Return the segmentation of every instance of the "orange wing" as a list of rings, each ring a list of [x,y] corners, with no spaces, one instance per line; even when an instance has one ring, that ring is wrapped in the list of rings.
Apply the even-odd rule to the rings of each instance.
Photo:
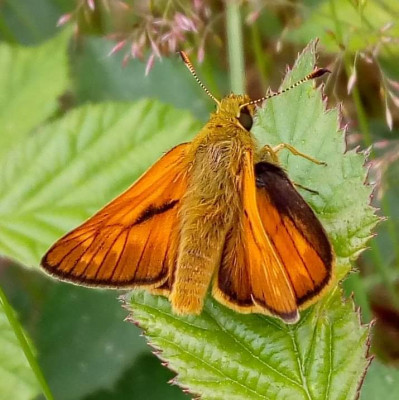
[[[273,240],[275,248],[287,271],[294,290],[297,303],[300,309],[305,308],[315,302],[331,281],[334,258],[332,248],[325,231],[313,211],[297,191],[284,171],[278,166],[264,161],[255,165],[255,169],[257,192],[257,203],[259,212],[266,234]]]
[[[284,175],[268,176],[257,164],[255,168],[256,178],[256,186],[252,158],[248,152],[246,157],[243,175],[243,214],[228,234],[226,240],[218,273],[214,282],[213,293],[216,299],[235,310],[245,313],[254,312],[278,316],[286,322],[296,322],[299,317],[298,309],[306,303],[311,301],[327,285],[331,275],[332,254],[331,249],[323,229],[312,211],[296,191],[289,180],[280,168],[267,163],[263,163],[279,169]],[[318,247],[322,241],[325,247],[324,259],[316,256]],[[291,213],[289,217],[281,204],[288,201]],[[264,184],[264,180],[273,179],[275,186]],[[282,182],[279,193],[270,193]],[[322,237],[319,241],[314,237],[321,232]],[[318,224],[315,230],[311,230],[314,223]],[[314,217],[309,220],[309,212]],[[299,213],[305,207],[307,211]],[[291,203],[290,196],[295,196]]]
[[[42,266],[51,274],[61,279],[87,285],[111,287],[132,287],[140,285],[151,288],[160,286],[166,281],[174,266],[179,238],[177,213],[180,206],[180,201],[186,189],[187,159],[186,155],[190,144],[186,143],[173,148],[166,154],[126,191],[107,205],[87,221],[63,237],[52,246],[42,259]]]

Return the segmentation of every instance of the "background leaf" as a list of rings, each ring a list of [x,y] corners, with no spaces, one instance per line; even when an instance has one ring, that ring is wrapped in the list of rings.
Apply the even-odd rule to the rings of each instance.
[[[67,86],[67,63],[66,44],[69,36],[68,32],[64,32],[40,46],[29,48],[10,45],[4,43],[0,44],[0,157],[14,143],[21,139],[34,128],[54,114],[58,107],[57,96],[61,95]]]
[[[378,43],[382,34],[381,29],[399,16],[399,4],[388,0],[372,1],[365,2],[361,5],[345,0],[322,0],[314,3],[312,7],[303,10],[306,14],[305,23],[290,32],[289,37],[292,40],[299,41],[304,44],[317,37],[321,39],[324,46],[331,52],[338,49],[339,44],[337,41],[337,25],[342,32],[345,48],[350,51],[356,51],[363,50],[369,46]],[[399,34],[399,26],[393,26],[389,31],[389,35],[396,36]],[[383,46],[382,53],[389,52],[393,50],[397,53],[397,46],[391,46],[387,47]]]
[[[116,384],[114,390],[103,390],[93,393],[83,400],[116,400],[131,399],[160,400],[188,400],[189,397],[182,393],[180,388],[166,384],[167,381],[171,379],[171,372],[165,368],[160,366],[159,361],[152,354],[142,354],[136,358],[136,362],[123,374],[121,378]]]
[[[184,397],[179,388],[166,384],[174,375],[161,365],[140,336],[140,331],[135,325],[124,322],[127,312],[121,308],[120,303],[116,298],[118,291],[90,290],[54,280],[37,271],[12,266],[1,273],[1,283],[7,293],[8,299],[20,310],[20,319],[36,346],[39,364],[56,400],[99,399],[125,400],[144,393],[147,399],[169,399],[177,400]],[[0,399],[3,393],[0,384]],[[163,396],[157,397],[161,392]]]
[[[71,63],[74,78],[73,83],[76,89],[77,102],[131,101],[145,97],[157,99],[172,105],[178,108],[189,109],[200,119],[206,120],[213,104],[203,100],[207,96],[193,79],[181,79],[187,77],[189,73],[178,55],[170,58],[166,58],[155,64],[149,76],[145,76],[146,64],[138,60],[133,60],[124,67],[123,62],[123,53],[118,53],[110,57],[106,56],[115,44],[111,41],[100,38],[88,38],[72,56]],[[222,76],[215,86],[221,88],[223,80]],[[219,75],[215,73],[213,78]]]
[[[387,366],[376,360],[369,367],[363,388],[360,396],[360,400],[373,400],[378,399],[391,400],[395,400],[399,392],[399,371],[393,367]]]
[[[85,106],[70,113],[63,118],[42,128],[40,132],[4,157],[0,162],[0,179],[2,183],[0,190],[0,252],[27,265],[38,265],[41,257],[52,242],[81,222],[126,188],[158,158],[172,146],[189,138],[200,127],[187,112],[179,111],[154,101],[143,101],[133,104],[104,104],[96,106]]]
[[[34,399],[41,391],[37,380],[28,362],[7,316],[5,310],[5,306],[2,295],[0,302],[0,347],[1,351],[0,356],[0,393],[3,399],[25,400]],[[14,312],[9,307],[9,312]]]
[[[147,355],[144,341],[139,336],[136,327],[130,327],[123,321],[126,314],[115,297],[115,292],[89,291],[84,288],[76,287],[70,288],[68,284],[56,283],[47,288],[46,298],[37,327],[37,331],[42,333],[36,337],[37,346],[40,351],[39,361],[57,400],[74,400],[99,390],[111,390],[120,377],[130,366],[133,360],[140,355]],[[98,318],[96,310],[101,309],[101,318]],[[126,342],[130,342],[131,346],[127,347]],[[65,391],[66,384],[70,388]]]
[[[361,325],[350,301],[342,303],[340,291],[335,288],[310,310],[304,313],[300,322],[292,327],[274,319],[256,315],[241,315],[223,307],[212,300],[208,300],[205,310],[199,317],[180,318],[171,313],[169,304],[165,299],[142,292],[133,292],[130,301],[134,319],[143,327],[151,344],[161,351],[160,355],[178,375],[179,384],[206,399],[249,399],[262,398],[273,399],[284,398],[307,399],[354,399],[368,361],[366,357],[368,329]],[[345,152],[344,136],[338,125],[338,115],[336,109],[326,112],[319,92],[312,90],[312,84],[308,83],[267,103],[259,112],[255,132],[261,142],[272,144],[286,142],[292,144],[305,153],[327,162],[327,167],[318,166],[286,152],[281,155],[281,161],[294,181],[318,191],[319,195],[306,195],[307,199],[322,220],[332,240],[337,256],[336,274],[341,277],[348,271],[349,261],[363,248],[372,228],[377,222],[373,209],[368,205],[371,189],[363,184],[365,177],[364,156],[353,152]],[[311,71],[315,63],[314,43],[299,58],[294,69],[285,79],[284,86],[303,77]]]
[[[29,0],[4,0],[1,5],[0,22],[0,38],[11,43],[17,42],[26,45],[36,44],[45,39],[56,34],[59,29],[57,27],[57,21],[61,14],[71,9],[72,3],[70,0],[36,0],[33,2]]]

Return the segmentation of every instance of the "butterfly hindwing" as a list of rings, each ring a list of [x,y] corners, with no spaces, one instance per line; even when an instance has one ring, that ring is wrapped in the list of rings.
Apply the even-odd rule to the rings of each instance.
[[[332,276],[332,267],[334,260],[332,248],[325,231],[311,208],[297,191],[282,168],[274,164],[266,162],[260,162],[255,165],[255,174],[257,191],[256,195],[259,214],[266,234],[273,240],[273,244],[290,278],[295,294],[298,306],[302,308],[316,301],[322,290],[328,286]]]
[[[248,155],[243,173],[242,198],[243,210],[233,227],[227,235],[219,269],[214,281],[213,294],[219,301],[244,313],[255,312],[275,315],[287,322],[295,322],[299,317],[298,310],[316,301],[322,291],[327,287],[332,275],[333,253],[325,231],[312,210],[299,194],[285,173],[279,166],[265,162],[257,163],[254,168],[251,164],[252,157]]]
[[[265,233],[256,202],[257,198],[254,173],[251,153],[246,153],[242,179],[242,201],[243,209],[237,221],[227,235],[221,259],[221,263],[214,281],[213,292],[215,298],[224,304],[243,313],[249,313],[254,312],[278,316],[288,322],[295,322],[298,318],[298,310],[293,287],[286,269],[277,253],[271,238]]]
[[[94,286],[131,287],[141,285],[147,287],[159,287],[166,281],[175,264],[179,225],[177,215],[180,205],[180,201],[186,189],[187,160],[186,156],[189,144],[185,143],[174,148],[167,153],[135,183],[128,189],[88,220],[55,243],[42,259],[42,266],[51,274],[61,279]]]

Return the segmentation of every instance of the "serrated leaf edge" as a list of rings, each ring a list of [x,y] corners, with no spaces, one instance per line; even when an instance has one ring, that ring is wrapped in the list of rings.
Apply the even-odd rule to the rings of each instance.
[[[373,359],[373,355],[370,355],[371,329],[373,325],[373,321],[365,325],[361,321],[361,315],[360,308],[355,306],[352,296],[348,298],[343,297],[340,285],[342,281],[349,273],[345,273],[343,277],[337,281],[336,289],[330,290],[325,299],[327,302],[331,297],[337,288],[340,292],[341,305],[352,303],[352,310],[357,316],[359,328],[367,330],[366,351],[366,365],[358,382],[355,399],[358,400],[363,383],[369,367]],[[134,312],[127,302],[123,297],[124,308],[128,309],[130,313],[126,320],[132,321],[143,330],[143,334],[146,339],[148,344],[153,350],[153,354],[161,360],[162,365],[166,367],[177,375],[167,383],[179,386],[183,392],[193,395],[195,399],[201,399],[201,394],[194,393],[185,385],[180,380],[180,374],[175,369],[171,367],[169,362],[162,357],[163,350],[153,343],[145,328],[139,322],[134,319]],[[337,124],[338,128],[337,133],[343,136],[344,148],[343,155],[346,155],[349,151],[353,151],[348,149],[347,137],[348,125],[343,123],[342,104],[332,108],[327,108],[327,97],[324,91],[324,84],[314,89],[321,95],[324,115],[336,111],[337,115]],[[368,182],[369,167],[367,163],[368,156],[367,149],[362,151],[358,147],[354,149],[355,154],[362,154],[364,157],[363,168],[365,168],[363,182],[364,186],[371,186],[372,190],[370,192],[368,206],[373,213],[375,221],[370,224],[370,231],[383,219],[376,214],[377,209],[370,204],[372,198],[374,185]],[[306,46],[298,55],[295,62],[292,67],[286,65],[286,73],[282,81],[283,85],[287,74],[294,70],[298,65],[300,57],[308,51],[315,56],[317,62],[317,54],[316,49],[318,42],[317,38]],[[370,234],[366,239],[362,248],[356,250],[348,259],[351,261],[356,258],[367,248],[366,242],[376,234]],[[301,319],[298,326],[306,319],[306,317]]]

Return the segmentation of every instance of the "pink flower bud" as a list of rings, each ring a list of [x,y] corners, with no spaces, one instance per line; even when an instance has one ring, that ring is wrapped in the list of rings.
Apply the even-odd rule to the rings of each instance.
[[[71,19],[72,15],[71,13],[66,13],[68,14],[63,14],[58,20],[56,26],[59,27],[63,26],[64,25]]]
[[[177,12],[174,17],[176,24],[178,25],[180,29],[187,31],[197,32],[197,28],[196,28],[194,23],[191,19],[184,15],[178,12]]]
[[[399,90],[399,82],[388,78],[389,79],[387,79],[389,83],[395,90]]]
[[[154,54],[151,54],[147,61],[147,62],[145,70],[145,76],[149,76],[148,75],[154,64],[155,57]]]
[[[111,50],[108,54],[108,56],[110,56],[119,51],[125,46],[126,42],[126,40],[121,40],[123,41],[118,42]]]
[[[131,46],[131,51],[130,49],[131,57],[134,58],[141,58],[142,56],[142,49],[138,43],[134,42],[133,42]]]
[[[150,42],[153,53],[154,54],[159,58],[161,58],[161,55],[159,49],[157,45],[152,39],[153,38],[150,38]]]
[[[246,23],[250,25],[255,22],[258,18],[260,14],[260,11],[258,10],[250,13],[246,18]]]
[[[204,48],[205,47],[201,46],[198,51],[197,58],[198,58],[198,62],[201,63],[204,61],[204,57],[205,53]]]
[[[391,99],[395,106],[399,108],[399,97],[398,97],[395,95],[390,91],[388,92]]]
[[[122,1],[118,0],[116,1],[118,2],[116,2],[118,6],[122,9],[126,10],[127,11],[131,9],[131,6]]]
[[[88,6],[93,12],[95,9],[95,4],[94,0],[86,0]]]

